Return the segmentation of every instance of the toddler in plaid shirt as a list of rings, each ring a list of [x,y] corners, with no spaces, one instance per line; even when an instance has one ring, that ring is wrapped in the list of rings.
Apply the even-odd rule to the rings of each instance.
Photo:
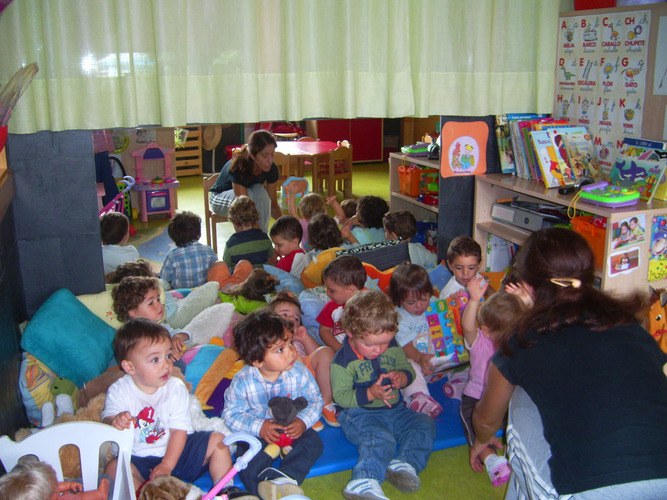
[[[201,236],[201,218],[193,213],[188,211],[179,213],[168,223],[168,235],[177,246],[167,253],[160,272],[160,277],[169,282],[172,288],[192,288],[200,286],[207,282],[207,274],[209,270],[218,259],[217,255],[210,246],[202,244],[198,241]]]
[[[258,494],[264,500],[304,493],[299,486],[323,451],[323,444],[318,434],[311,428],[320,418],[323,401],[318,387],[311,373],[303,364],[296,362],[297,354],[292,342],[292,324],[275,313],[264,308],[249,314],[234,327],[233,333],[235,349],[246,364],[234,377],[229,387],[225,392],[225,403],[222,417],[231,431],[244,431],[259,437],[263,447],[280,440],[282,433],[293,440],[292,448],[283,458],[278,468],[271,467],[275,458],[263,451],[257,454],[240,474],[241,480],[251,494]],[[307,406],[299,412],[291,424],[284,426],[274,423],[268,404],[269,400],[277,395],[294,399],[303,396],[307,401]],[[240,442],[237,446],[237,456],[243,454],[248,446]]]

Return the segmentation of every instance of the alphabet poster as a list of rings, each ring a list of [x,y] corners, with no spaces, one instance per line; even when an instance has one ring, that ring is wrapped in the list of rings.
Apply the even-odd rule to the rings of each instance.
[[[553,116],[558,119],[566,119],[579,126],[585,126],[593,138],[603,175],[607,177],[625,137],[641,137],[647,68],[649,31],[651,11],[646,10],[591,14],[560,19],[554,111]]]

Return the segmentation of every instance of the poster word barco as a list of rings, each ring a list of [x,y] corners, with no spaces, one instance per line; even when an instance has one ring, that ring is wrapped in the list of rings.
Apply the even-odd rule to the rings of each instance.
[[[554,118],[566,119],[579,126],[585,126],[593,137],[603,175],[608,176],[624,137],[641,137],[644,99],[646,87],[646,72],[650,19],[650,11],[593,14],[560,19],[554,109]]]

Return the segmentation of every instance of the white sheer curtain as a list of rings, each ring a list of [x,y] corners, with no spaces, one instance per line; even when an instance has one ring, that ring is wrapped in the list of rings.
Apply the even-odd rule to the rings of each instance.
[[[327,117],[338,118],[424,116],[438,114],[470,115],[528,111],[550,112],[552,105],[559,3],[549,0],[61,0],[14,0],[0,15],[0,85],[4,85],[18,68],[35,60],[41,68],[10,119],[10,133],[29,133],[43,130],[92,129],[149,125],[175,126],[190,123],[227,123]]]

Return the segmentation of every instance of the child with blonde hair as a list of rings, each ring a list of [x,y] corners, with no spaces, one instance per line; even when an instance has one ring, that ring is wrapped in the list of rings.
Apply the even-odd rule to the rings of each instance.
[[[491,358],[499,346],[503,334],[509,331],[520,315],[526,310],[526,306],[518,294],[499,292],[492,295],[480,305],[489,284],[481,277],[474,277],[467,285],[469,300],[463,313],[461,323],[466,347],[470,355],[470,372],[468,382],[464,388],[460,408],[460,415],[468,443],[471,447],[476,442],[472,421],[473,411],[480,399],[486,383],[486,372]],[[495,446],[490,445],[479,455],[494,486],[504,485],[509,479],[511,470],[506,457],[497,455]]]
[[[391,277],[387,293],[395,307],[399,317],[398,331],[396,335],[396,340],[403,349],[416,374],[414,382],[409,386],[402,390],[402,394],[409,408],[436,418],[443,410],[441,405],[431,397],[425,377],[433,373],[433,367],[431,363],[435,355],[435,349],[431,340],[430,329],[425,313],[434,294],[434,289],[431,283],[427,272],[421,267],[415,264],[405,263],[396,267]]]
[[[415,412],[404,405],[400,390],[414,381],[414,370],[394,337],[398,328],[398,316],[387,296],[379,290],[359,291],[346,302],[341,320],[346,335],[342,346],[334,358],[331,375],[333,393],[336,404],[344,408],[339,414],[338,419],[347,439],[358,447],[359,457],[352,471],[352,477],[343,490],[343,496],[349,500],[366,499],[387,500],[380,485],[386,479],[403,493],[415,492],[422,486],[418,475],[425,467],[432,451],[436,424],[426,415]]]
[[[295,203],[295,199],[293,194],[288,195],[288,214],[297,218],[302,226],[303,234],[301,240],[301,247],[305,252],[313,248],[309,242],[308,224],[312,217],[318,214],[322,214],[326,213],[326,206],[324,200],[320,194],[312,192],[304,195],[299,202],[298,207],[298,212]]]
[[[83,492],[81,483],[70,481],[57,482],[56,471],[47,463],[32,458],[23,458],[11,471],[0,478],[0,498],[4,499],[19,500],[107,500],[109,489],[109,481],[105,478],[101,479],[97,490]]]

